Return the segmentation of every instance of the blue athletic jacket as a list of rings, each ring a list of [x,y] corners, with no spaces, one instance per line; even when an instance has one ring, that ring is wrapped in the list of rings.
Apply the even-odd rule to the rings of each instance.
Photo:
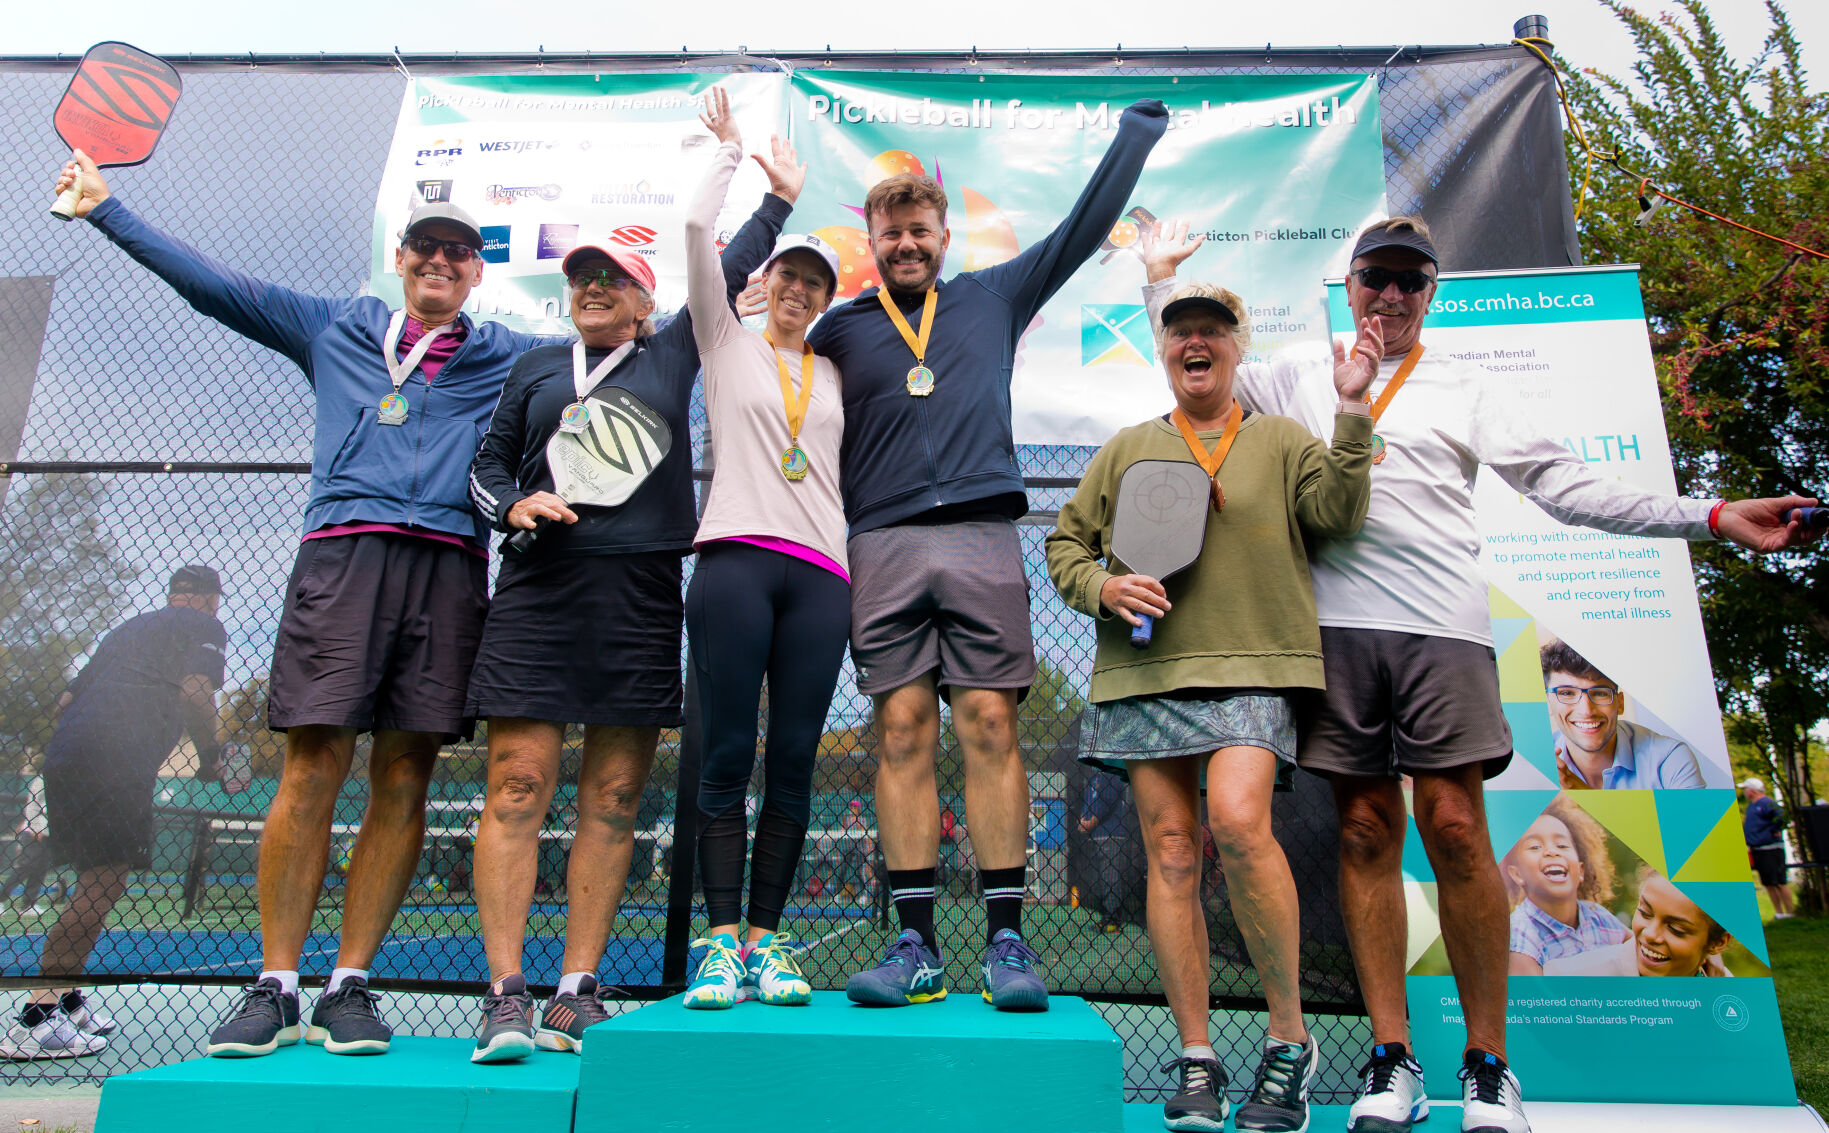
[[[1150,151],[1167,129],[1167,112],[1162,102],[1146,98],[1125,110],[1115,139],[1069,214],[1048,236],[1004,264],[957,275],[939,285],[935,320],[926,363],[937,377],[932,395],[914,398],[906,391],[906,373],[917,362],[871,288],[829,312],[808,336],[815,351],[833,361],[841,373],[845,422],[841,462],[841,487],[851,535],[919,518],[923,513],[981,503],[983,511],[1019,517],[1028,511],[1012,435],[1010,389],[1017,343],[1038,310],[1100,245],[1122,214]],[[898,305],[916,327],[924,296],[902,298]]]
[[[534,336],[459,315],[468,336],[429,387],[417,368],[400,389],[410,406],[404,426],[380,425],[376,407],[393,388],[383,354],[391,310],[379,297],[331,298],[308,295],[262,280],[225,265],[152,226],[111,196],[91,210],[87,219],[138,262],[165,280],[196,310],[298,364],[315,393],[316,423],[309,499],[304,514],[304,531],[357,521],[418,526],[484,542],[488,530],[467,496],[467,473],[514,358],[531,347],[565,343],[569,338]]]

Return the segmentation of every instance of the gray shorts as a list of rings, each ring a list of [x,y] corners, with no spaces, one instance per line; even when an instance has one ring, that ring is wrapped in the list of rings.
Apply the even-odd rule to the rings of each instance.
[[[1481,763],[1487,779],[1503,771],[1512,756],[1512,734],[1503,713],[1494,651],[1492,647],[1459,639],[1394,631],[1322,626],[1321,632],[1327,691],[1300,748],[1299,765],[1310,771],[1365,777],[1390,777]]]
[[[937,669],[941,687],[1027,690],[1037,671],[1029,609],[1030,586],[1016,524],[1003,518],[944,524],[908,524],[876,529],[853,536],[846,546],[852,577],[851,651],[860,692],[873,696],[906,685]]]

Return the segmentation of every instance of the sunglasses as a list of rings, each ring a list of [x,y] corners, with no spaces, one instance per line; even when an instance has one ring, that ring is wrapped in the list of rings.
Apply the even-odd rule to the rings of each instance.
[[[1605,709],[1612,706],[1619,694],[1617,689],[1604,686],[1598,686],[1585,689],[1573,686],[1555,686],[1548,690],[1561,705],[1574,706],[1584,695],[1594,707]]]
[[[636,281],[626,275],[607,269],[579,270],[568,277],[568,283],[573,290],[582,290],[594,283],[604,289],[618,292],[637,286]]]
[[[469,245],[461,242],[444,240],[428,236],[418,235],[408,237],[403,240],[403,246],[418,255],[429,259],[442,249],[448,262],[455,264],[465,263],[480,255],[480,251]]]
[[[1375,292],[1382,292],[1394,281],[1403,294],[1416,294],[1435,282],[1435,276],[1420,269],[1395,270],[1383,267],[1374,266],[1355,270],[1348,273],[1358,278],[1362,285]]]

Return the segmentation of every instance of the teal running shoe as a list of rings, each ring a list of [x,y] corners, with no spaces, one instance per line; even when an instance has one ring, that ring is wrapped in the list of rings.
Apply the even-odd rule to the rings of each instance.
[[[1048,1009],[1048,991],[1036,968],[1040,958],[1013,930],[1003,929],[994,936],[983,960],[981,993],[983,999],[997,1009],[1015,1011],[1044,1011]]]
[[[811,1002],[812,990],[794,958],[800,950],[788,935],[776,932],[764,935],[751,946],[745,959],[746,974],[745,987],[759,1001],[768,1005],[805,1005]]]
[[[883,959],[874,967],[852,975],[847,982],[846,995],[852,1002],[876,1006],[898,1006],[942,1000],[947,996],[943,958],[923,944],[920,934],[913,930],[905,930],[892,942]]]
[[[721,933],[714,937],[697,939],[692,942],[693,947],[704,947],[706,952],[684,996],[682,1005],[687,1009],[708,1010],[730,1009],[736,1005],[746,972],[735,938],[729,933]]]

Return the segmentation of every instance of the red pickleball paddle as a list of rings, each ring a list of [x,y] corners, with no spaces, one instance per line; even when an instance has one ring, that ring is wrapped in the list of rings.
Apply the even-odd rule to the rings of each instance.
[[[182,89],[181,77],[167,62],[128,44],[110,41],[97,44],[86,52],[56,108],[53,119],[58,136],[72,149],[81,149],[100,167],[135,166],[148,160],[170,119]],[[79,168],[75,181],[50,209],[58,219],[72,220],[81,195],[81,174]]]

